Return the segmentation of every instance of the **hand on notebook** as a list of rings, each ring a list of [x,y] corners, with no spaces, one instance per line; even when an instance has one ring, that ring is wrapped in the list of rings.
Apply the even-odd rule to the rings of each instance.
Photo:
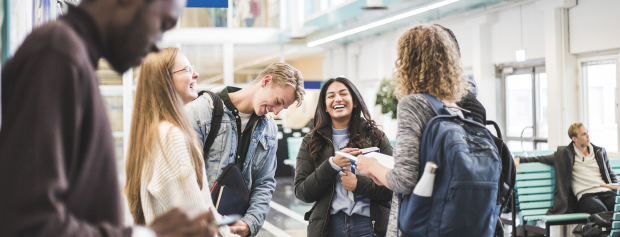
[[[371,176],[371,168],[376,166],[379,165],[377,159],[371,157],[367,157],[363,155],[358,155],[356,163],[357,169],[361,175]]]
[[[247,236],[250,234],[250,230],[248,224],[241,220],[239,220],[237,221],[231,225],[229,227],[232,233],[237,234],[243,237]]]
[[[213,236],[217,233],[217,229],[214,223],[214,217],[212,212],[210,211],[199,214],[195,213],[195,209],[188,207],[182,207],[180,208],[175,208],[159,216],[153,221],[149,227],[159,236],[173,237],[174,236]]]
[[[348,191],[354,191],[357,185],[357,177],[355,174],[348,170],[343,170],[344,173],[341,178],[342,184],[344,189]]]
[[[350,159],[340,155],[341,154],[336,154],[333,160],[334,164],[335,164],[341,168],[346,167],[351,165]],[[340,152],[347,153],[351,155],[355,156],[361,153],[358,148],[345,148],[341,150],[340,151]]]

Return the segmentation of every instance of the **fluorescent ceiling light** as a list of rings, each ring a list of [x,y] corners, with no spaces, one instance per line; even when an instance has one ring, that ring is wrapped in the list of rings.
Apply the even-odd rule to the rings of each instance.
[[[312,47],[316,46],[339,39],[347,36],[380,26],[402,19],[412,16],[434,9],[456,2],[461,0],[445,0],[440,2],[439,2],[423,7],[394,16],[383,19],[363,26],[358,27],[339,33],[317,40],[308,43],[307,46]]]

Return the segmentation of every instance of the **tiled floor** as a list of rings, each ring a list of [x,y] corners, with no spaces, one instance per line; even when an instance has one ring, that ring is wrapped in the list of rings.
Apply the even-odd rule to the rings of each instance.
[[[294,194],[293,177],[283,177],[277,178],[277,185],[272,200],[271,210],[268,214],[265,224],[256,237],[303,237],[307,236],[307,222],[302,220],[304,215],[312,206],[312,204],[303,203],[296,198]],[[551,233],[551,237],[581,237],[581,235],[572,233],[572,229],[575,225],[567,226],[552,226]],[[127,208],[125,208],[126,225],[131,225],[133,221]],[[504,237],[511,237],[511,226],[506,226]],[[123,197],[124,205],[126,205],[126,199]]]
[[[300,237],[307,236],[307,222],[302,220],[304,215],[312,206],[312,204],[303,203],[295,197],[293,183],[293,177],[286,177],[282,178],[277,178],[277,185],[272,200],[272,207],[267,217],[266,221],[276,228],[265,227],[258,233],[257,237],[263,237],[279,236],[287,237],[285,236]]]
[[[295,197],[293,183],[293,177],[281,177],[277,179],[277,184],[272,201],[271,209],[267,217],[265,225],[257,235],[259,237],[303,237],[307,236],[307,222],[303,221],[303,215],[311,208],[312,204],[303,203]],[[573,224],[567,226],[552,226],[551,233],[551,237],[581,237],[581,235],[572,233]],[[511,237],[511,226],[506,226],[505,237]],[[528,236],[536,236],[531,234]]]

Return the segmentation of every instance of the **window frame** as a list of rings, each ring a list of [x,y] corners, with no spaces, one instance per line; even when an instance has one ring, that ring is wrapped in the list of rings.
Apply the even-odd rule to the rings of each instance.
[[[584,78],[582,65],[583,63],[601,61],[611,60],[615,60],[616,64],[616,122],[617,126],[618,146],[618,152],[611,153],[607,152],[608,156],[620,157],[620,110],[619,106],[620,100],[620,53],[611,54],[598,56],[581,57],[577,59],[578,78],[577,82],[578,90],[578,109],[579,117],[583,124],[590,126],[589,119],[586,115],[588,110],[585,107],[588,101],[587,100],[588,96],[587,83]]]
[[[548,143],[548,138],[540,137],[538,129],[538,116],[541,111],[538,109],[540,101],[538,97],[538,93],[540,90],[540,80],[537,74],[546,73],[546,71],[544,63],[539,61],[530,63],[514,65],[513,64],[498,66],[499,71],[501,74],[501,79],[502,103],[503,109],[499,111],[503,122],[502,127],[505,141],[532,142],[534,150],[538,150],[537,147],[542,143]],[[520,137],[508,136],[508,123],[507,112],[509,107],[508,105],[507,94],[508,90],[506,81],[508,76],[524,75],[528,74],[531,76],[532,88],[532,137]]]

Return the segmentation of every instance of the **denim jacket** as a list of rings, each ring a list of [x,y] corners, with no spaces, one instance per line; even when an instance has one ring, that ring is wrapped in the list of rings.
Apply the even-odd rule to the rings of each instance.
[[[250,206],[242,220],[248,224],[251,232],[251,236],[255,236],[262,226],[270,208],[270,202],[276,186],[276,182],[274,177],[277,163],[276,155],[277,145],[277,126],[274,120],[263,114],[256,124],[243,168],[242,173],[247,187],[250,192]],[[237,124],[232,112],[225,106],[221,125],[205,163],[210,190],[218,178],[228,164],[235,162],[237,147]],[[213,107],[209,94],[205,93],[184,107],[188,117],[202,144],[203,144],[210,130]]]

